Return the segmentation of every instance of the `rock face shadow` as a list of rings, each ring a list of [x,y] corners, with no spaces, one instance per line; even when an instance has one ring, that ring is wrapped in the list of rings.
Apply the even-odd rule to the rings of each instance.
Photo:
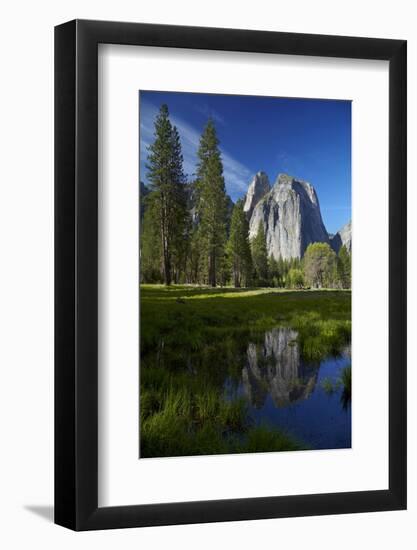
[[[42,518],[50,523],[54,523],[54,507],[51,505],[25,505],[24,508],[28,511]]]

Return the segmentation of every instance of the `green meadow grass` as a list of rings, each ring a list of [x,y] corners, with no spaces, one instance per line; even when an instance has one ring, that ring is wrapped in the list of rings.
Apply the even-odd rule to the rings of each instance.
[[[246,351],[248,341],[261,343],[265,331],[281,326],[290,327],[298,332],[298,344],[303,358],[308,361],[317,361],[330,354],[336,354],[350,341],[351,323],[351,299],[349,291],[290,291],[270,289],[251,289],[239,290],[230,288],[216,289],[186,286],[141,285],[140,292],[141,369],[140,373],[141,457],[297,450],[305,447],[289,435],[268,426],[256,426],[251,424],[245,399],[228,399],[224,392],[225,374],[231,379],[240,377],[242,366],[241,357]]]
[[[304,354],[310,358],[320,357],[339,347],[350,338],[351,324],[351,300],[350,291],[291,291],[267,289],[244,290],[230,289],[217,289],[183,286],[141,285],[140,294],[141,322],[141,351],[142,355],[157,347],[163,339],[166,346],[187,348],[193,350],[198,350],[210,343],[229,336],[234,337],[252,332],[265,331],[278,326],[290,326],[299,332]]]
[[[245,400],[241,399],[230,401],[226,400],[220,391],[216,391],[212,388],[193,393],[189,389],[171,387],[158,403],[156,410],[150,411],[151,409],[141,406],[141,457],[181,456],[234,453],[300,450],[303,445],[285,433],[266,426],[252,426],[248,420]],[[146,389],[141,391],[141,399],[146,401],[149,393]]]

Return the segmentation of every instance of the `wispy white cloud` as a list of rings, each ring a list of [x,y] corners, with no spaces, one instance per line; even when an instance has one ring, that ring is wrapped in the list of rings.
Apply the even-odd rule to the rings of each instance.
[[[226,187],[228,193],[235,200],[243,195],[246,191],[250,180],[253,174],[251,170],[229,154],[221,147],[222,157]],[[175,116],[170,117],[172,124],[176,126],[180,135],[184,160],[184,171],[190,179],[195,175],[197,160],[197,153],[200,137],[200,132],[183,120]],[[154,138],[153,132],[154,120],[159,110],[151,103],[142,101],[140,112],[141,117],[140,124],[140,154],[141,170],[144,170],[147,154],[147,148]],[[141,179],[145,179],[145,175],[141,173]]]
[[[221,115],[207,104],[203,103],[204,104],[198,104],[194,105],[195,110],[199,112],[201,114],[208,118],[211,117],[214,121],[218,123],[218,124],[225,125],[226,123],[222,115]]]
[[[246,193],[249,183],[254,173],[248,168],[228,154],[222,150],[222,155],[224,170],[224,174],[226,185],[228,186],[229,194],[234,198],[238,198],[244,193]],[[231,190],[229,190],[230,186]]]

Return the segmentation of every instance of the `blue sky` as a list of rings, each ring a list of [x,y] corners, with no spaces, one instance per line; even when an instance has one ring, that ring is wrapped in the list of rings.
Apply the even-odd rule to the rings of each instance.
[[[310,182],[315,188],[319,198],[323,220],[328,231],[334,233],[351,219],[351,101],[346,101],[203,94],[168,92],[140,91],[140,179],[146,183],[146,148],[153,140],[153,122],[161,104],[167,103],[172,123],[177,126],[181,139],[184,158],[184,170],[191,180],[196,170],[196,155],[200,135],[210,115],[214,121],[220,141],[227,192],[234,201],[243,196],[253,175],[259,171],[266,171],[272,185],[278,174],[283,172]]]

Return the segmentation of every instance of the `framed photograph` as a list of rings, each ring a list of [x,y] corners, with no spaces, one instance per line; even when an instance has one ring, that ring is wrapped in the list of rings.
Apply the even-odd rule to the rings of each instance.
[[[406,41],[396,40],[75,20],[55,28],[55,523],[76,530],[86,530],[406,509]]]

